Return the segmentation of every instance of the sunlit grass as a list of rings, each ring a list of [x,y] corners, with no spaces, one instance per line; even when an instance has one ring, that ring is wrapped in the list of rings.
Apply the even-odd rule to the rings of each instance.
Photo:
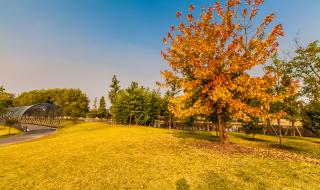
[[[205,146],[215,143],[215,138],[208,133],[194,133],[142,127],[135,127],[113,126],[100,123],[83,123],[75,126],[70,125],[47,137],[30,142],[21,143],[0,148],[0,189],[189,189],[283,189],[317,189],[320,181],[320,169],[317,165],[305,162],[298,162],[247,153],[221,151],[213,146]],[[243,143],[245,139],[232,136],[231,141],[237,139]]]
[[[19,134],[22,132],[12,127],[10,133],[10,135],[9,134],[9,127],[8,127],[1,125],[0,126],[0,138],[4,138],[13,135]]]
[[[64,120],[63,123],[63,127],[67,127],[77,125],[83,123],[82,121],[74,120]]]

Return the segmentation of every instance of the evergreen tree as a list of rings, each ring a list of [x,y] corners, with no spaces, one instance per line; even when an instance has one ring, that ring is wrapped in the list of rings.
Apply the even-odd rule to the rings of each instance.
[[[99,104],[98,114],[100,118],[105,118],[107,114],[106,105],[105,99],[103,95],[100,99]]]
[[[120,90],[114,100],[114,102],[112,106],[112,117],[117,123],[124,124],[129,124],[129,98],[127,92],[124,90]]]
[[[108,96],[111,104],[110,111],[111,118],[116,121],[119,121],[119,119],[114,118],[117,117],[117,115],[116,117],[114,113],[115,109],[115,106],[114,106],[117,101],[117,96],[120,90],[119,80],[116,77],[116,75],[113,75],[112,80],[110,87],[110,91],[108,92]]]
[[[111,104],[115,104],[114,103],[116,96],[118,93],[120,89],[119,81],[116,77],[116,75],[113,75],[112,80],[112,82],[110,86],[110,90],[108,94],[108,96],[110,100]]]
[[[95,97],[93,106],[93,110],[97,111],[96,110],[98,109],[97,104],[97,97]]]

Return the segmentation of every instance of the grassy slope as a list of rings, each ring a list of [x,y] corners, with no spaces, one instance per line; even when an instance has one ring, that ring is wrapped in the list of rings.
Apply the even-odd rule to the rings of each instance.
[[[0,138],[8,137],[9,135],[9,128],[5,126],[0,125]],[[22,132],[14,128],[11,128],[11,135],[21,134],[20,133]]]
[[[54,135],[34,141],[0,148],[0,189],[124,189],[251,189],[294,189],[315,189],[319,187],[320,175],[320,165],[303,162],[296,162],[277,158],[246,153],[221,151],[209,141],[213,138],[203,133],[191,133],[141,127],[115,127],[97,123],[85,123],[80,125],[66,127]],[[245,139],[232,136],[232,140],[238,139],[242,143],[246,142]]]

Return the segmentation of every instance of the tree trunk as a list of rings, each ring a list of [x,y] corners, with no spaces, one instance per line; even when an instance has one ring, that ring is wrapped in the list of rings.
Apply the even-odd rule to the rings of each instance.
[[[219,130],[217,125],[215,126],[216,132],[216,137],[219,137]]]
[[[279,144],[282,145],[282,136],[281,125],[279,117],[277,120],[278,126],[279,140]]]
[[[218,108],[217,115],[218,119],[218,123],[219,139],[220,143],[223,144],[225,143],[226,137],[224,132],[224,128],[222,120],[222,108],[220,105]]]
[[[170,112],[169,117],[169,130],[171,130],[172,126],[172,114]]]
[[[295,136],[295,125],[294,121],[291,121],[292,125],[292,136]]]
[[[267,134],[270,134],[271,128],[270,121],[271,120],[267,119],[267,129],[266,130]],[[265,133],[264,132],[264,134],[265,134]]]

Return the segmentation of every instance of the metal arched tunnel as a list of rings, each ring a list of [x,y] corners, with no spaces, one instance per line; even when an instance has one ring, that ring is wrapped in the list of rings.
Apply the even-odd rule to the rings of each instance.
[[[21,142],[29,141],[35,139],[48,135],[56,131],[57,128],[62,127],[63,117],[63,111],[60,107],[53,104],[45,103],[40,103],[42,104],[37,104],[29,106],[17,107],[11,107],[4,110],[0,116],[0,123],[6,123],[10,122],[10,125],[26,132],[22,134],[0,139],[0,146]]]
[[[62,126],[63,118],[63,109],[58,106],[53,104],[47,103],[41,103],[39,104],[32,105],[28,106],[18,107],[13,107],[7,108],[5,114],[2,115],[0,119],[4,120],[8,120],[9,119],[14,121],[14,125],[13,126],[21,129],[27,131],[31,130],[35,128],[39,128],[39,126],[53,128],[58,128]]]

